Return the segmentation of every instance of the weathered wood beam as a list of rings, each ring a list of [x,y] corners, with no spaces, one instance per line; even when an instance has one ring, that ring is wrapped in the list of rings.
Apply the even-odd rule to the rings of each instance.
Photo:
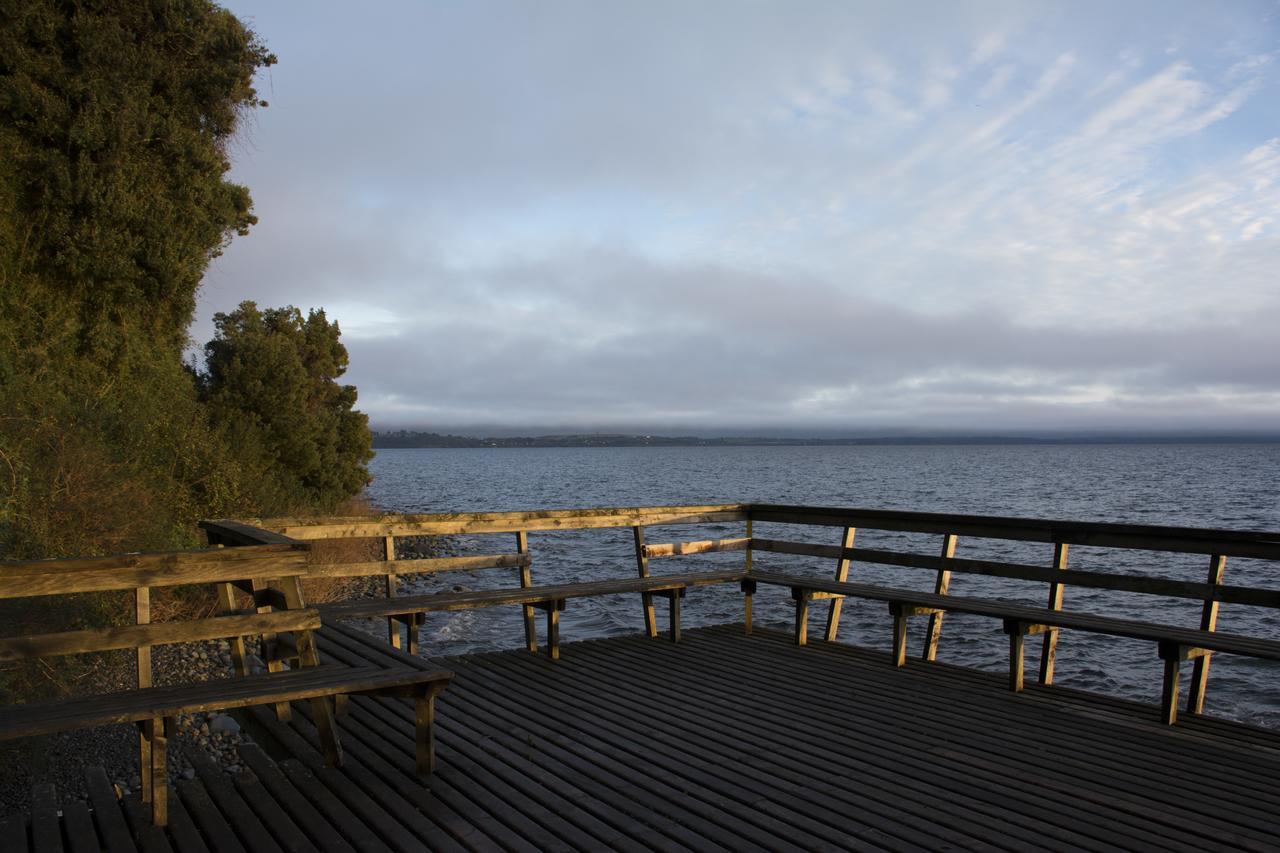
[[[1060,631],[1057,627],[1051,627],[1046,630],[1042,645],[1042,652],[1039,664],[1038,680],[1042,685],[1052,684],[1056,659],[1056,649]],[[1055,581],[1050,583],[1047,606],[1051,610],[1058,611],[1062,609],[1065,584]],[[1062,572],[1066,572],[1069,548],[1066,543],[1054,543],[1053,569]]]
[[[730,539],[708,540],[644,545],[644,556],[648,558],[658,558],[693,555],[707,553],[744,551],[749,548],[750,540],[746,538],[734,538]]]
[[[531,559],[529,552],[528,533],[522,530],[515,533],[519,564],[519,582],[522,589],[532,588]],[[537,654],[537,642],[534,610],[531,606],[525,605],[522,609],[522,613],[526,647],[529,652]]]
[[[936,659],[937,647],[939,642],[944,611],[930,612],[921,659],[932,661]],[[937,572],[934,589],[934,595],[944,595],[948,594],[952,571],[941,567]],[[940,560],[945,561],[951,560],[954,556],[958,538],[953,534],[944,534],[941,547]]]
[[[754,504],[748,508],[752,520],[793,524],[827,526],[858,526],[870,529],[942,534],[951,533],[967,537],[1007,539],[1022,541],[1061,542],[1070,544],[1158,551],[1171,551],[1280,560],[1280,535],[1274,532],[1019,518],[847,508],[831,508]]]
[[[254,577],[276,577],[306,573],[306,552],[287,546],[272,545],[249,548],[216,549],[197,551],[118,555],[109,557],[10,562],[0,563],[0,598],[14,598],[73,593],[132,590],[141,587],[157,587],[230,581]]]
[[[1203,711],[1211,655],[1207,653],[1196,658],[1194,663],[1192,677],[1188,692],[1187,709],[1188,713],[1200,715]],[[1202,608],[1200,629],[1209,632],[1215,631],[1219,608],[1219,601],[1212,599],[1206,599]],[[1207,582],[1209,586],[1215,588],[1220,587],[1225,570],[1226,556],[1214,554],[1210,556]]]
[[[618,527],[674,525],[746,520],[746,508],[739,504],[718,505],[604,508],[507,512],[386,515],[375,518],[295,519],[260,519],[255,524],[274,530],[291,539],[307,540],[336,538],[485,533],[513,533],[520,530],[589,529]]]
[[[828,558],[846,557],[851,560],[916,569],[939,570],[1085,587],[1163,595],[1171,597],[1280,608],[1280,590],[1187,582],[1147,576],[1054,568],[1024,564],[957,558],[946,559],[930,555],[862,548],[841,549],[837,546],[768,539],[752,538],[752,550]]]
[[[835,575],[835,581],[842,582],[847,580],[851,561],[843,556],[844,551],[853,547],[857,529],[853,527],[844,527],[841,542],[841,555],[837,560]],[[840,616],[842,608],[843,596],[832,598],[829,604],[824,639],[828,642],[835,642],[837,636]]]
[[[318,628],[321,623],[318,612],[310,609],[238,616],[220,616],[197,620],[108,627],[96,629],[23,636],[0,639],[0,662],[72,654],[105,651],[258,634]]]
[[[454,557],[440,557],[413,559],[326,563],[313,563],[307,566],[306,577],[366,577],[386,575],[390,572],[397,575],[420,574],[432,574],[440,572],[497,568],[520,568],[530,564],[532,558],[527,554],[503,554]]]

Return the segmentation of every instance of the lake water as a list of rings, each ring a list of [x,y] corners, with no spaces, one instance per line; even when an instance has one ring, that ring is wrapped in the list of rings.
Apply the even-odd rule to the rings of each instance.
[[[616,506],[760,502],[1268,530],[1280,530],[1280,444],[1240,445],[1061,445],[657,448],[381,449],[372,462],[369,495],[378,506],[393,512],[489,511]],[[1059,644],[1056,683],[1149,702],[1158,702],[1161,666],[1153,644],[1065,631]],[[534,580],[538,585],[635,575],[631,529],[530,533]],[[1280,728],[1280,665],[1219,654],[1211,667],[1207,712]],[[495,608],[429,616],[423,640],[433,656],[515,647],[523,640],[518,608]],[[1007,667],[1007,641],[997,620],[951,614],[945,619],[938,659],[1001,672]],[[1198,625],[1200,604],[1158,597],[1067,589],[1068,608],[1191,626]],[[641,631],[637,595],[571,601],[561,620],[565,641]],[[1203,582],[1208,558],[1073,547],[1071,568],[1156,573]],[[884,605],[851,600],[845,603],[840,640],[888,650],[891,620]],[[681,614],[686,627],[742,620],[742,598],[735,586],[691,591]],[[957,574],[952,592],[1044,604],[1045,585]],[[1050,564],[1050,545],[960,539],[957,556]],[[1280,638],[1280,612],[1225,604],[1218,629]],[[512,585],[512,571],[491,571],[433,576],[412,581],[421,591]],[[933,572],[854,564],[850,578],[928,590]],[[790,630],[794,613],[786,590],[762,588],[756,599],[756,624]],[[1280,589],[1280,565],[1234,558],[1227,563],[1226,582]],[[744,524],[653,528],[650,543],[741,536]],[[741,552],[651,561],[654,574],[740,566]],[[936,551],[942,537],[860,532],[859,546]],[[759,525],[757,536],[838,544],[839,529]],[[511,553],[512,535],[453,537],[449,547],[458,554]],[[835,565],[811,558],[757,553],[756,566],[830,575]],[[923,619],[911,627],[912,651],[918,654]],[[1037,642],[1028,642],[1028,673],[1035,673]],[[819,628],[825,605],[816,608],[811,633]]]

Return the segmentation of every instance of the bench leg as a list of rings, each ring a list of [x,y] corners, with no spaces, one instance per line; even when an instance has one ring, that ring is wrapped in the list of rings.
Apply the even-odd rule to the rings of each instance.
[[[650,637],[657,637],[657,624],[654,615],[653,594],[648,592],[642,594],[642,607],[644,618],[646,634]]]
[[[1025,636],[1020,629],[1009,633],[1010,652],[1009,667],[1009,689],[1014,692],[1022,692],[1024,687],[1024,652]]]
[[[415,723],[416,727],[415,742],[416,768],[419,776],[431,775],[435,768],[434,719],[435,714],[434,703],[436,690],[432,689],[426,695],[415,697]]]
[[[669,630],[671,642],[676,643],[680,641],[681,634],[680,621],[680,603],[682,596],[683,590],[674,591],[669,597]]]
[[[537,644],[534,608],[530,605],[523,605],[523,616],[526,646],[527,650],[532,653],[536,653],[538,649]]]
[[[1204,652],[1201,656],[1197,657],[1194,662],[1191,682],[1189,686],[1186,708],[1188,713],[1198,715],[1203,713],[1206,688],[1211,656],[1210,652]]]
[[[311,700],[313,712],[313,720],[325,753],[326,761],[329,766],[338,767],[342,766],[343,756],[332,706],[329,697],[321,696]]]
[[[550,659],[558,661],[560,656],[559,643],[559,614],[561,602],[548,602],[547,613],[547,652]]]
[[[1166,725],[1171,725],[1176,722],[1179,693],[1180,669],[1180,656],[1176,654],[1164,658],[1164,670],[1161,706],[1161,720]]]
[[[807,633],[810,603],[810,597],[803,593],[795,598],[796,618],[794,633],[795,645],[802,646],[807,645]]]
[[[152,720],[146,720],[138,722],[139,738],[139,775],[141,779],[141,800],[145,803],[152,803],[152,776],[150,770],[152,766],[152,746],[154,734],[158,721],[162,726],[162,721]]]
[[[167,800],[168,786],[167,763],[167,741],[174,727],[172,718],[145,721],[142,725],[149,736],[150,765],[142,767],[140,775],[143,780],[144,790],[149,786],[152,811],[152,823],[156,826],[165,826],[167,822]]]
[[[334,701],[334,711],[336,716],[346,716],[349,712],[349,696],[345,694],[338,694],[333,697]]]
[[[908,616],[902,608],[894,608],[893,613],[893,631],[892,654],[893,665],[898,668],[905,666],[906,656]]]
[[[752,632],[753,614],[753,596],[756,591],[757,587],[756,581],[749,578],[744,578],[740,583],[741,590],[744,595],[744,633],[749,636]]]
[[[406,624],[407,640],[407,652],[412,655],[418,656],[420,647],[420,637],[421,629],[424,619],[420,618],[418,614],[412,614]]]

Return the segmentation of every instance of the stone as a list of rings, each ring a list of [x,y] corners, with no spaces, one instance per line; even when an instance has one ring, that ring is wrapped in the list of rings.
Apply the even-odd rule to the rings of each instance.
[[[220,715],[212,719],[210,726],[210,730],[215,733],[232,734],[238,734],[240,730],[240,725],[231,717],[227,715]]]

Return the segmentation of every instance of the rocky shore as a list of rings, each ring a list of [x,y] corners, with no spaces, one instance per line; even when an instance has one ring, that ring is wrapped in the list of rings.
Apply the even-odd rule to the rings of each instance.
[[[121,795],[137,790],[141,784],[138,766],[138,735],[133,725],[118,725],[63,733],[22,743],[0,743],[0,814],[27,810],[33,785],[43,782],[54,783],[62,800],[84,798],[83,769],[94,766],[103,767]],[[243,772],[238,747],[251,739],[235,718],[220,711],[181,716],[169,745],[168,765],[171,781],[195,776],[192,758],[197,755],[207,756],[228,775]],[[209,641],[154,648],[153,667],[157,684],[194,683],[232,676],[230,645],[225,641]],[[94,692],[133,688],[133,667],[112,667],[92,688]],[[254,653],[248,660],[252,671],[264,669],[261,659]]]

